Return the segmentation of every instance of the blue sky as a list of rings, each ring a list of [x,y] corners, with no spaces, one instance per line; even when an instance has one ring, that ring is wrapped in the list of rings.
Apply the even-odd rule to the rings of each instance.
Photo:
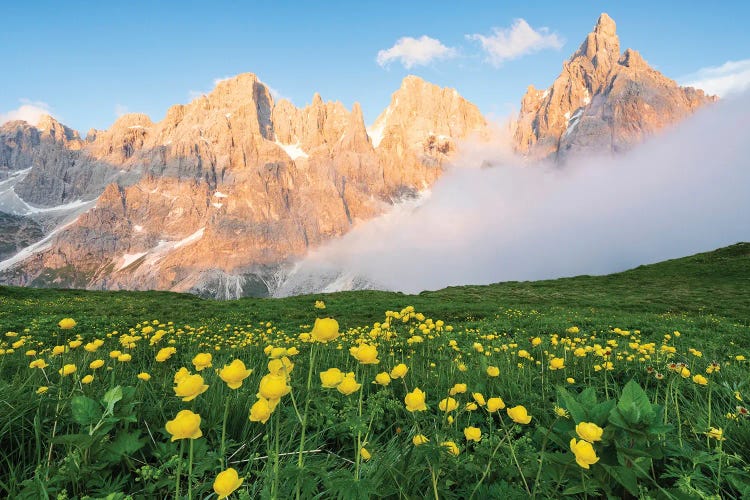
[[[721,2],[716,5],[664,1],[594,2],[492,2],[411,1],[407,2],[232,2],[226,1],[132,2],[15,2],[3,6],[0,36],[4,72],[0,80],[0,119],[22,106],[47,108],[64,123],[85,133],[89,127],[107,128],[123,110],[148,113],[155,122],[162,119],[169,105],[188,102],[195,93],[210,91],[215,79],[250,71],[299,107],[309,102],[317,90],[326,100],[340,100],[348,107],[359,100],[369,124],[388,103],[404,76],[413,73],[439,85],[453,87],[489,116],[505,116],[517,106],[528,84],[546,88],[559,73],[561,65],[579,45],[603,11],[609,13],[617,23],[621,45],[639,50],[646,60],[669,77],[684,80],[730,75],[732,81],[750,74],[750,30],[750,2]],[[493,28],[509,30],[521,18],[548,43],[542,48],[493,65],[479,40],[465,35],[493,36]],[[401,58],[382,66],[375,61],[379,51],[391,49],[400,38],[425,36],[446,49],[445,57],[406,69]],[[709,71],[731,61],[736,64]]]

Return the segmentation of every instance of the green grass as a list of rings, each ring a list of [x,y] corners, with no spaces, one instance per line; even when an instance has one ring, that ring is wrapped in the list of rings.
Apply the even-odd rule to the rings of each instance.
[[[121,328],[149,318],[169,318],[177,323],[190,324],[198,318],[206,322],[229,323],[270,319],[282,328],[295,328],[310,322],[310,305],[317,299],[324,299],[343,327],[359,326],[381,320],[383,311],[412,305],[429,316],[464,323],[495,319],[507,309],[537,310],[547,319],[562,316],[581,323],[606,321],[623,327],[666,316],[676,317],[680,321],[714,328],[718,325],[731,330],[750,325],[750,243],[741,243],[714,251],[646,266],[608,276],[585,276],[533,282],[509,282],[483,286],[463,286],[412,295],[375,291],[345,292],[278,299],[244,299],[229,301],[218,301],[169,292],[100,292],[94,291],[0,287],[0,330],[20,330],[33,319],[45,323],[40,313],[48,317],[49,326],[53,326],[59,317],[70,316],[81,318],[83,326]],[[744,336],[733,340],[747,346],[748,339]]]

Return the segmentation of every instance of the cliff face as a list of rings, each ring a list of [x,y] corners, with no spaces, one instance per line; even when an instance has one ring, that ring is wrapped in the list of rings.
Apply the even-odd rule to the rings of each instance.
[[[549,158],[562,160],[570,154],[626,150],[647,136],[690,115],[697,108],[716,99],[699,90],[681,87],[675,82],[650,67],[636,51],[629,49],[621,54],[615,23],[607,14],[602,14],[594,29],[568,61],[564,63],[562,72],[550,87],[542,92],[530,85],[521,103],[521,110],[515,125],[514,140],[517,151],[533,159]]]
[[[316,93],[311,104],[301,109],[284,100],[275,104],[267,88],[253,74],[244,74],[220,83],[212,92],[186,105],[172,106],[163,120],[154,124],[146,115],[132,114],[121,116],[108,131],[90,131],[85,142],[75,134],[57,132],[55,137],[69,141],[52,148],[70,159],[33,158],[35,128],[17,124],[29,138],[26,157],[11,146],[5,156],[16,155],[12,165],[31,169],[15,187],[17,195],[31,202],[55,206],[93,193],[97,203],[37,249],[33,256],[2,269],[5,281],[20,284],[78,286],[93,288],[167,289],[196,292],[222,297],[267,293],[284,263],[329,239],[340,236],[358,222],[379,214],[400,197],[427,188],[437,179],[459,140],[474,134],[486,134],[486,123],[477,109],[452,90],[438,88],[415,77],[407,78],[377,122],[381,132],[374,143],[366,128],[358,103],[349,111],[339,102],[324,102]]]

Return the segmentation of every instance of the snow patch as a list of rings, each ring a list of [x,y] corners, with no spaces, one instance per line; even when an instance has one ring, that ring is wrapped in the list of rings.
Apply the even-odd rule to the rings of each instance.
[[[228,196],[228,195],[218,191],[216,191],[213,196],[219,198],[227,198]]]
[[[300,143],[292,144],[284,144],[278,141],[274,142],[283,149],[292,160],[295,160],[299,158],[308,158],[308,154],[300,147]]]
[[[139,225],[135,225],[134,228],[135,232],[142,232],[143,230],[143,226]]]
[[[542,99],[546,98],[549,94],[550,92],[548,88],[547,91],[546,89],[542,95]]]
[[[203,227],[196,231],[196,232],[185,238],[176,242],[172,245],[172,249],[177,249],[183,246],[189,245],[201,239],[203,236],[206,227]]]
[[[124,269],[133,263],[137,260],[146,255],[147,252],[140,252],[142,253],[128,254],[124,254],[121,259],[122,263],[118,268],[117,271],[123,270]]]
[[[226,113],[225,116],[227,118],[231,118],[232,114],[231,111],[230,113]]]
[[[221,203],[212,203],[212,205],[216,208],[222,208],[223,206],[223,204]]]
[[[144,126],[136,125],[134,126],[129,126],[128,129],[142,129],[146,128]]]

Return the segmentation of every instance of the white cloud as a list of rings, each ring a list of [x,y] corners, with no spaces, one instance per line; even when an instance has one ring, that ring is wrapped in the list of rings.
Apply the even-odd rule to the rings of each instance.
[[[18,99],[21,105],[17,108],[4,113],[0,113],[0,125],[10,121],[19,120],[25,121],[32,125],[36,126],[40,118],[44,115],[52,115],[52,111],[47,103],[39,101],[32,101],[28,99]]]
[[[564,39],[554,33],[550,33],[548,28],[544,27],[535,30],[523,19],[516,19],[510,28],[493,28],[493,34],[487,36],[479,34],[465,35],[470,40],[479,41],[487,55],[487,60],[495,66],[500,66],[503,62],[546,49],[553,49],[558,50],[564,45]]]
[[[124,105],[120,104],[116,104],[114,109],[114,113],[117,118],[129,113],[129,112],[128,108]]]
[[[716,95],[723,97],[744,92],[750,89],[750,59],[736,61],[729,61],[720,66],[703,68],[692,74],[686,76],[680,79],[681,85],[694,87],[704,90],[709,94]]]
[[[434,60],[451,58],[457,56],[457,51],[442,44],[439,40],[424,35],[417,39],[410,37],[401,37],[391,48],[378,51],[376,62],[383,68],[397,59],[403,66],[408,69],[414,66],[422,65],[426,65]]]

